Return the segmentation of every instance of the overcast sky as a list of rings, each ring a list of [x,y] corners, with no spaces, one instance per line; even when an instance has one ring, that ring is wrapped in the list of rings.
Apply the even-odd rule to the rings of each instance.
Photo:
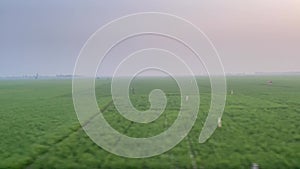
[[[275,72],[300,71],[300,0],[294,0],[196,0],[191,1],[173,0],[166,1],[156,0],[147,1],[135,0],[124,0],[120,1],[106,0],[47,0],[43,1],[37,0],[0,0],[0,76],[21,75],[28,75],[38,73],[43,75],[72,74],[77,57],[81,48],[89,37],[99,28],[110,21],[125,15],[140,12],[162,12],[174,14],[187,19],[200,28],[213,42],[219,53],[226,73],[248,72]],[[115,60],[107,61],[105,69],[112,69]],[[121,55],[121,51],[114,54]]]

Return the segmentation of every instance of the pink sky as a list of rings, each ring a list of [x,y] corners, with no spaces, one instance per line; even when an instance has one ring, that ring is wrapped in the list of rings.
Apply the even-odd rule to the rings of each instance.
[[[98,1],[72,0],[61,1],[55,0],[42,2],[35,0],[22,1],[14,0],[1,0],[0,5],[0,20],[1,24],[0,33],[0,76],[32,74],[36,73],[53,75],[58,74],[72,74],[76,59],[81,48],[90,35],[107,22],[125,15],[140,12],[161,12],[174,14],[187,19],[199,27],[212,41],[220,54],[226,73],[251,72],[273,72],[300,71],[300,0],[207,0],[203,1],[195,0],[186,1],[178,0],[162,0],[144,1],[136,0],[112,1],[108,0]]]

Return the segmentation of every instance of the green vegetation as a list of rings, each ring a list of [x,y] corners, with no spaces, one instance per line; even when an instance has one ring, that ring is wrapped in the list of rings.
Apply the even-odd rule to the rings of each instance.
[[[118,168],[122,169],[129,168],[236,168],[250,168],[252,163],[258,163],[261,168],[300,168],[300,80],[300,76],[272,77],[263,76],[255,77],[228,77],[228,94],[226,107],[222,120],[223,124],[222,128],[218,128],[212,137],[204,144],[198,144],[198,138],[210,105],[210,87],[208,78],[198,78],[200,90],[201,104],[197,122],[192,130],[184,140],[170,151],[156,157],[141,159],[131,159],[115,156],[102,149],[92,142],[79,125],[73,105],[70,80],[0,80],[0,168]],[[129,96],[133,104],[138,110],[145,110],[149,108],[148,95],[151,90],[159,88],[166,92],[168,103],[166,110],[156,121],[149,124],[143,124],[131,123],[119,114],[111,101],[109,80],[97,80],[96,89],[98,104],[108,122],[118,131],[132,137],[148,137],[153,136],[165,130],[172,125],[178,114],[180,107],[180,99],[179,90],[174,80],[165,78],[141,78],[133,80],[132,85],[136,94]],[[274,85],[268,85],[267,80],[272,80]],[[230,95],[232,89],[234,94]]]

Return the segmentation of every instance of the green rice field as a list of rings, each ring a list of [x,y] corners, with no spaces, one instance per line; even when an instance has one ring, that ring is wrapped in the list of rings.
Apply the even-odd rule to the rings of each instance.
[[[262,169],[300,169],[300,76],[245,76],[243,77],[227,77],[227,84],[228,92],[225,110],[222,119],[222,127],[217,129],[210,139],[202,145],[197,142],[210,105],[210,84],[208,78],[202,77],[197,78],[200,92],[200,108],[197,121],[188,136],[174,148],[161,155],[149,158],[133,159],[116,156],[104,150],[92,141],[81,128],[74,109],[72,97],[72,81],[67,79],[11,80],[0,80],[0,169],[17,169],[21,168],[28,169],[42,168],[65,169],[71,168],[104,169],[144,169],[157,168],[166,169],[170,168],[179,169],[249,169],[253,163],[257,163]],[[148,124],[133,123],[119,114],[111,100],[110,79],[96,79],[96,91],[98,104],[105,118],[113,128],[126,135],[133,137],[150,137],[158,134],[168,129],[176,119],[180,108],[180,95],[178,87],[172,78],[153,77],[136,78],[131,84],[135,89],[135,93],[130,95],[131,102],[139,110],[149,110],[148,94],[154,89],[162,89],[166,94],[168,103],[164,113],[156,120]],[[273,80],[272,86],[267,84],[267,80]]]

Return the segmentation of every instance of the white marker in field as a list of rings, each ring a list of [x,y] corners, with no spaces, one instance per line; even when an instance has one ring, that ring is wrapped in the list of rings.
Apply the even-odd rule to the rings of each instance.
[[[259,165],[255,163],[253,163],[251,167],[251,169],[259,169]]]
[[[222,121],[220,117],[218,119],[218,127],[221,128],[222,126]]]
[[[188,101],[189,97],[190,96],[186,96],[185,100]]]
[[[231,90],[231,94],[232,96],[234,92],[232,91],[234,90]]]

